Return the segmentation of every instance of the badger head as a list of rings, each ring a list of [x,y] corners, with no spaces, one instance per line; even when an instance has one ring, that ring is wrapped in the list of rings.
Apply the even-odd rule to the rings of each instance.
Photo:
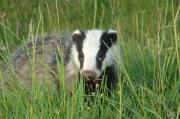
[[[72,58],[74,62],[74,63],[80,72],[81,75],[85,77],[89,80],[94,80],[99,78],[106,69],[109,66],[114,65],[114,50],[116,50],[117,42],[117,32],[114,30],[108,30],[106,31],[94,29],[93,30],[89,30],[85,32],[78,30],[74,31],[72,34],[72,42],[73,40],[72,47]]]

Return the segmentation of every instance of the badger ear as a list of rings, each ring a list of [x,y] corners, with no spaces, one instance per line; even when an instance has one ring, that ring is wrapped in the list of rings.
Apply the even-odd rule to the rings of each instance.
[[[107,31],[108,38],[114,43],[117,41],[117,31],[112,29],[111,29]]]
[[[81,31],[78,29],[74,31],[73,30],[72,36],[75,35],[81,35]]]
[[[73,31],[72,36],[72,40],[75,41],[79,40],[83,40],[85,36],[84,32],[81,31],[77,29],[78,30]]]

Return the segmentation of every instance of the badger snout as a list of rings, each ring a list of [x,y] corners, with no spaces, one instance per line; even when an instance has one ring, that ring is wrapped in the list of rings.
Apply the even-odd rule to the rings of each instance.
[[[97,75],[95,71],[91,70],[84,70],[80,73],[82,73],[82,77],[83,76],[89,80],[93,80],[97,78]]]

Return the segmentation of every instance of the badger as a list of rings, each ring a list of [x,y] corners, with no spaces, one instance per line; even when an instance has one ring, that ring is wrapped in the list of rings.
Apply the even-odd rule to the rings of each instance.
[[[79,80],[83,79],[85,83],[85,90],[94,91],[97,85],[102,83],[103,79],[106,79],[106,84],[107,88],[111,90],[117,87],[120,78],[118,74],[118,62],[122,62],[116,57],[120,57],[120,52],[117,39],[117,31],[110,29],[108,30],[94,29],[84,31],[80,30],[76,30],[72,32],[54,33],[43,36],[39,36],[32,38],[26,42],[16,50],[11,56],[10,61],[16,75],[16,77],[22,84],[27,86],[31,85],[33,81],[33,77],[43,86],[48,79],[51,85],[58,89],[61,83],[61,79],[59,77],[63,78],[65,89],[68,92],[72,93],[74,86]],[[64,76],[57,75],[59,71],[63,69]]]

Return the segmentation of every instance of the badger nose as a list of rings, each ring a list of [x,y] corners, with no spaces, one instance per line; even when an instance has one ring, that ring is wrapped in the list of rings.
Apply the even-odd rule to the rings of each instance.
[[[82,73],[83,77],[84,76],[90,80],[92,80],[96,78],[96,73],[93,71],[89,70],[86,70],[82,71]]]

